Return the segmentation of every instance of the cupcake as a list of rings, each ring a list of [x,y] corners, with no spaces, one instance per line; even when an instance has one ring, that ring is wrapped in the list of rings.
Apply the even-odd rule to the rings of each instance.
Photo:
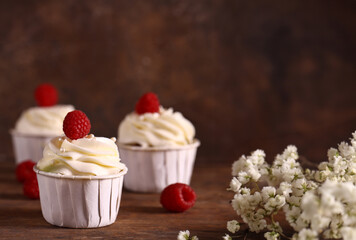
[[[56,105],[58,98],[57,90],[51,84],[43,84],[38,86],[35,92],[35,97],[39,106],[30,108],[24,111],[15,124],[15,128],[10,131],[12,138],[16,164],[18,164],[29,159],[35,162],[42,158],[42,155],[45,144],[53,137],[63,134],[62,126],[63,120],[67,113],[74,110],[73,105]]]
[[[171,108],[167,109],[161,106],[156,95],[152,93],[147,93],[140,98],[135,107],[135,111],[127,115],[124,120],[120,123],[118,130],[118,145],[122,160],[131,171],[126,175],[124,184],[125,188],[132,191],[143,192],[160,192],[168,185],[179,182],[189,184],[192,175],[197,148],[201,143],[195,138],[195,129],[192,123],[188,120],[180,113],[175,111]]]
[[[101,227],[112,224],[116,220],[119,209],[124,175],[126,174],[127,170],[126,166],[120,162],[119,154],[115,138],[96,137],[92,134],[88,135],[90,131],[90,121],[83,112],[76,110],[67,114],[63,124],[63,128],[66,135],[53,138],[45,147],[42,158],[33,169],[37,175],[42,213],[46,221],[51,224],[62,227],[77,228],[92,228]]]

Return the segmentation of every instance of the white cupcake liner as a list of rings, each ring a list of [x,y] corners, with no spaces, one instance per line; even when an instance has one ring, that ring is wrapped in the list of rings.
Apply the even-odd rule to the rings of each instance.
[[[140,192],[160,192],[168,185],[179,182],[180,183],[190,184],[191,177],[193,171],[197,148],[201,143],[196,139],[192,144],[179,147],[157,148],[152,147],[148,148],[144,148],[136,146],[132,146],[118,143],[119,150],[122,161],[130,170],[125,178],[124,185],[125,188],[131,191]]]
[[[41,171],[34,167],[34,171],[36,172],[39,186],[41,207],[43,216],[48,223],[61,227],[78,228],[94,228],[106,226],[114,223],[118,215],[122,192],[123,181],[124,175],[128,172],[126,167],[120,174],[105,176],[69,176],[46,172]]]
[[[19,133],[14,130],[11,130],[10,133],[12,135],[12,139],[15,159],[16,164],[20,164],[22,162],[26,160],[31,160],[35,162],[37,162],[42,158],[45,145],[54,137],[57,137],[55,136],[40,136],[23,134]]]

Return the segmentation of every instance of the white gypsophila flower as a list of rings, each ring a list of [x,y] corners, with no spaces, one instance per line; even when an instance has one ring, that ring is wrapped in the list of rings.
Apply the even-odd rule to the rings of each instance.
[[[270,176],[271,178],[270,171],[271,173],[271,169],[269,165],[267,164],[269,163],[265,163],[259,167],[259,171],[261,175],[260,181],[264,181],[267,182],[269,178]]]
[[[298,155],[296,146],[292,145],[289,145],[284,151],[282,155],[283,155],[283,158],[291,158],[297,160],[299,156]]]
[[[241,215],[245,213],[246,212],[251,211],[255,209],[255,205],[251,205],[254,203],[250,202],[251,196],[250,194],[246,194],[242,195],[240,194],[235,194],[234,198],[231,202],[233,209],[238,213],[236,214]]]
[[[242,187],[240,190],[240,194],[245,195],[245,194],[250,195],[251,190],[250,189],[246,187]]]
[[[293,196],[288,197],[287,202],[288,205],[290,206],[294,206],[299,207],[301,204],[301,199],[303,198],[295,196],[291,195]]]
[[[252,190],[246,187],[242,187],[241,189],[240,187],[240,194],[242,195],[246,195],[244,194],[250,195],[251,191]]]
[[[236,233],[238,230],[239,232],[240,226],[238,222],[239,221],[234,220],[230,220],[232,221],[228,221],[227,224],[227,230],[231,232],[232,233]]]
[[[339,230],[338,229],[335,233],[335,231],[331,229],[328,229],[324,231],[323,234],[322,234],[325,239],[337,239],[341,238],[341,234]]]
[[[253,210],[247,211],[240,215],[243,221],[248,224],[254,226],[253,229],[258,229],[258,231],[262,230],[263,228],[267,226],[265,221],[261,222],[265,218],[266,214],[266,211],[263,209],[259,209],[256,211],[257,210]],[[255,230],[249,229],[252,231],[257,231]]]
[[[356,149],[356,131],[353,133],[352,134],[353,138],[351,138],[351,142],[352,146]]]
[[[344,227],[340,229],[341,234],[343,239],[346,240],[355,240],[356,238],[356,227]]]
[[[300,163],[297,162],[298,156],[297,150],[295,146],[288,146],[283,153],[276,156],[271,168],[266,170],[268,170],[268,183],[273,186],[277,186],[282,182],[290,182],[297,179],[304,177]]]
[[[292,182],[292,189],[293,195],[299,197],[303,196],[306,192],[315,189],[317,186],[316,182],[310,181],[304,178],[300,178]]]
[[[301,230],[298,234],[298,235],[297,239],[300,240],[318,240],[318,235],[316,231],[309,229],[307,229],[305,228]]]
[[[327,180],[315,191],[309,191],[303,196],[301,206],[302,211],[300,218],[309,223],[311,229],[317,232],[324,232],[324,236],[328,238],[340,238],[341,234],[340,229],[342,227],[356,227],[356,216],[353,214],[356,213],[353,209],[356,208],[356,186],[350,182],[338,182]]]
[[[343,201],[354,204],[356,203],[356,199],[354,198],[356,195],[356,187],[353,183],[349,182],[339,182],[327,181],[319,188],[319,192],[327,194],[331,194]]]
[[[338,150],[334,148],[330,148],[327,153],[327,154],[329,161],[333,161],[333,159],[334,157],[339,155],[339,154]]]
[[[285,197],[281,195],[277,195],[273,198],[270,198],[264,205],[264,207],[267,212],[267,214],[269,214],[278,210],[284,206],[286,202],[285,199]]]
[[[307,169],[304,170],[304,175],[307,180],[314,181],[315,179],[316,170],[312,170],[307,168]]]
[[[281,233],[283,232],[283,230],[279,223],[280,222],[272,222],[272,223],[267,225],[267,229],[272,232]]]
[[[247,200],[251,206],[253,206],[255,208],[259,205],[262,200],[262,198],[260,192],[256,192],[252,195],[249,195],[247,199]]]
[[[286,182],[282,182],[277,190],[277,193],[286,197],[289,197],[292,192],[292,185],[290,183]]]
[[[251,179],[255,182],[256,182],[260,179],[261,175],[258,168],[256,167],[251,167],[247,170],[249,175],[250,177],[251,175]]]
[[[252,152],[250,156],[248,158],[254,166],[259,167],[263,165],[264,165],[265,161],[265,154],[263,150],[257,150],[253,152]]]
[[[345,142],[341,142],[338,147],[340,154],[341,155],[346,158],[347,158],[355,154],[355,149],[351,146]]]
[[[232,237],[227,234],[224,234],[226,235],[222,237],[223,239],[224,240],[232,240]]]
[[[230,190],[234,192],[238,192],[240,189],[242,185],[240,181],[235,177],[234,176],[230,183],[230,188],[227,189]]]
[[[177,237],[177,240],[189,240],[190,233],[189,230],[185,230],[187,231],[180,231]]]
[[[233,163],[232,168],[232,176],[237,176],[240,171],[242,171],[243,168],[246,161],[246,159],[245,155],[242,155],[238,160]]]
[[[305,177],[301,169],[299,168],[295,168],[286,170],[281,169],[282,174],[282,178],[280,182],[282,181],[291,182],[295,181],[299,179],[305,178]]]
[[[266,210],[262,208],[260,208],[254,213],[257,215],[262,217],[260,218],[264,218],[267,214]]]
[[[278,240],[280,236],[280,234],[276,232],[266,232],[264,235],[265,239],[268,240]]]
[[[309,221],[311,225],[311,229],[318,231],[325,228],[330,222],[330,218],[326,217],[322,214],[320,214],[321,209],[320,208],[319,200],[318,198],[313,192],[309,191],[303,196],[302,200],[301,207],[303,211],[301,215],[302,218],[307,220]]]
[[[327,236],[338,239],[342,236],[340,231],[341,227],[345,227],[341,217],[339,216],[334,216],[332,219],[328,230],[330,230],[329,232],[325,231],[323,234],[323,236]]]
[[[235,194],[234,199],[232,199],[231,204],[233,208],[237,213],[239,215],[241,214],[240,207],[240,201],[239,201],[242,197],[243,199],[243,195]]]
[[[328,162],[324,162],[320,163],[318,169],[320,170],[315,173],[315,180],[319,182],[323,182],[327,180],[342,182],[351,182],[356,184],[356,140],[353,138],[350,145],[345,142],[339,143],[338,150],[334,148],[330,148],[328,152]]]
[[[309,224],[309,222],[301,216],[302,211],[300,207],[297,199],[302,199],[300,198],[292,198],[288,200],[292,200],[292,201],[285,205],[283,209],[286,215],[286,219],[293,228],[295,231],[299,231],[304,228],[306,228]]]
[[[266,186],[262,188],[261,193],[262,198],[264,202],[267,202],[269,198],[274,198],[276,194],[276,188],[271,186]]]
[[[333,168],[333,172],[340,176],[338,177],[343,177],[345,175],[348,168],[348,164],[346,159],[345,159],[341,156],[336,156],[338,157],[334,157]]]
[[[324,214],[331,218],[332,214],[343,214],[344,212],[344,206],[343,202],[340,201],[340,198],[336,198],[331,192],[324,192],[323,194],[322,192],[321,203],[322,209],[329,210],[325,213]]]
[[[328,174],[329,173],[325,172],[325,170],[321,170],[323,171],[316,171],[315,175],[314,176],[315,180],[318,182],[324,182],[327,178]]]
[[[264,229],[266,228],[267,224],[266,220],[265,219],[261,219],[261,220],[252,221],[248,221],[247,223],[251,232],[255,232],[258,233]]]
[[[301,213],[301,208],[294,206],[289,206],[285,205],[284,211],[285,211],[287,221],[293,226],[295,224]]]
[[[345,207],[345,214],[341,216],[343,222],[345,226],[355,226],[356,228],[356,205],[353,203],[349,203],[343,207]]]
[[[190,233],[189,230],[184,230],[186,231],[180,231],[177,237],[177,240],[199,240],[197,236],[194,236],[190,237]]]
[[[255,150],[254,153],[253,151],[251,155],[254,156],[258,157],[260,160],[259,159],[259,164],[260,164],[264,163],[260,161],[262,161],[262,159],[263,161],[266,155],[264,151],[259,149]]]
[[[245,184],[249,182],[251,179],[251,177],[247,172],[243,171],[241,172],[239,172],[238,175],[238,180],[241,184]]]
[[[233,163],[232,168],[232,175],[234,176],[238,176],[238,180],[243,184],[245,184],[251,180],[258,181],[261,176],[260,170],[265,164],[264,158],[265,156],[264,152],[261,150],[257,150],[253,152],[252,151],[251,155],[246,157],[245,155],[241,156],[238,160]]]

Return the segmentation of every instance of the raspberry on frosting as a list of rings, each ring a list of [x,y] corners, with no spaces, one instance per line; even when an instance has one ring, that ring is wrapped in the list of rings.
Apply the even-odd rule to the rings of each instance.
[[[141,97],[136,104],[135,109],[136,113],[138,114],[151,113],[155,113],[159,112],[159,108],[160,104],[157,95],[151,92],[149,92],[141,96]]]
[[[48,83],[43,83],[45,84],[40,84],[35,90],[34,96],[35,94],[35,99],[38,105],[43,107],[52,106],[58,103],[58,94],[57,90],[53,85]]]
[[[69,112],[66,116],[63,122],[63,130],[66,136],[71,139],[74,140],[85,137],[89,134],[91,128],[91,124],[89,119],[88,118],[85,113],[79,110],[76,110]]]
[[[196,195],[192,188],[189,185],[181,183],[176,183],[168,186],[163,190],[161,194],[160,201],[163,207],[169,211],[174,212],[182,212],[187,210],[192,207],[195,203],[196,197]]]

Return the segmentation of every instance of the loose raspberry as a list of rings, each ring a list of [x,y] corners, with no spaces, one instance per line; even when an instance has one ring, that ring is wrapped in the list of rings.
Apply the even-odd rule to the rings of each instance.
[[[190,208],[195,204],[196,196],[196,195],[192,188],[188,185],[181,183],[176,183],[168,186],[162,191],[160,199],[160,202],[165,209],[172,212],[182,212],[189,209]]]
[[[66,115],[66,116],[63,122],[63,130],[66,136],[71,139],[74,140],[85,137],[85,136],[89,134],[91,128],[91,124],[89,119],[88,118],[85,113],[79,110],[75,110],[70,112]]]
[[[52,85],[48,83],[45,83],[38,86],[35,91],[35,98],[39,106],[51,106],[55,105],[58,101],[58,93],[56,88]]]
[[[24,195],[31,199],[39,199],[39,190],[37,178],[35,177],[36,178],[26,180],[24,183],[23,187],[23,191]]]
[[[151,92],[149,92],[141,96],[141,97],[136,104],[135,109],[135,110],[137,114],[152,113],[159,112],[159,108],[160,104],[157,95]]]
[[[33,171],[33,167],[35,164],[36,163],[30,160],[28,160],[21,162],[16,168],[16,177],[19,182],[23,182],[28,179],[32,179],[36,177],[36,173]]]

